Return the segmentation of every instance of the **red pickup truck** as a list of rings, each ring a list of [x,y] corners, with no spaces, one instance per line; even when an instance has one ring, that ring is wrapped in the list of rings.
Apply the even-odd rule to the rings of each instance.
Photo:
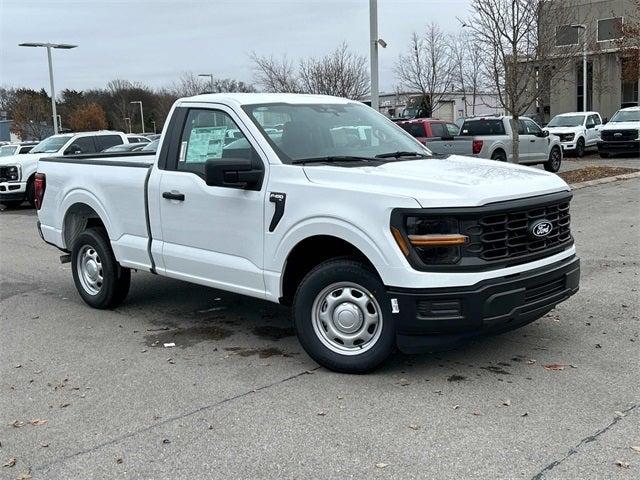
[[[428,138],[451,138],[459,135],[459,128],[456,124],[436,119],[422,118],[420,119],[415,119],[396,122],[398,125],[417,139],[422,143],[426,145]]]

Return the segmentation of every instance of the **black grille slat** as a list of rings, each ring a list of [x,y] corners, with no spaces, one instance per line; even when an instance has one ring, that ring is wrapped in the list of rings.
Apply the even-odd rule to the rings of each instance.
[[[534,206],[502,214],[487,215],[478,219],[481,231],[474,243],[482,248],[467,252],[474,254],[487,261],[492,261],[504,259],[515,259],[559,246],[572,240],[570,229],[569,202],[563,201],[559,203]],[[533,221],[545,219],[551,222],[553,228],[549,235],[543,239],[534,238],[529,235],[529,227]]]

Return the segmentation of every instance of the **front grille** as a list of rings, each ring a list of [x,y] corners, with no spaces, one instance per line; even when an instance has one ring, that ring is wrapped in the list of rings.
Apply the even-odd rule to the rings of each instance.
[[[601,136],[602,140],[607,141],[625,141],[634,140],[638,138],[638,130],[632,129],[621,129],[619,130],[605,130],[601,131]]]
[[[505,259],[512,259],[544,251],[571,241],[570,225],[569,202],[566,202],[540,206],[493,215],[488,215],[480,218],[479,223],[481,231],[476,249],[483,260],[490,261]],[[544,219],[550,221],[552,225],[552,231],[544,238],[537,238],[531,235],[529,230],[533,222]]]
[[[0,182],[8,181],[9,177],[9,171],[8,167],[0,167]]]

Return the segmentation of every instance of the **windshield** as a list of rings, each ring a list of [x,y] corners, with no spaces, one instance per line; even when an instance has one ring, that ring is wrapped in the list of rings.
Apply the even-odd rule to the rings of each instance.
[[[283,163],[291,163],[297,160],[312,158],[357,156],[370,158],[393,152],[414,152],[419,155],[430,155],[430,152],[400,128],[364,104],[351,103],[345,104],[280,104],[269,104],[247,105],[242,108],[261,130]]]
[[[16,145],[6,145],[0,147],[0,157],[13,155],[16,151],[18,146]]]
[[[640,122],[640,110],[630,110],[628,111],[619,111],[614,114],[610,121],[611,122]]]
[[[571,116],[556,116],[548,123],[547,127],[573,127],[582,126],[584,122],[585,116],[583,115],[573,115]]]
[[[49,137],[41,142],[32,149],[30,153],[54,153],[59,151],[64,145],[73,135],[60,135]]]

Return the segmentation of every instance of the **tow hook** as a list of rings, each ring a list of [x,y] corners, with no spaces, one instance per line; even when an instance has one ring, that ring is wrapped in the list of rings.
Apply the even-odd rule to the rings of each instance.
[[[71,263],[71,254],[65,254],[60,256],[60,260],[61,264]]]

